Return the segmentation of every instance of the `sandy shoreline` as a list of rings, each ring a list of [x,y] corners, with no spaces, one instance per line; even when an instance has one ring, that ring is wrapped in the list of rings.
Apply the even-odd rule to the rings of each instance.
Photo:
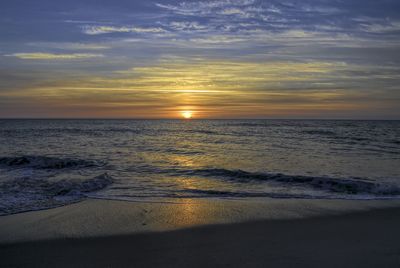
[[[369,200],[365,201],[343,200],[316,200],[294,199],[261,199],[247,200],[174,199],[169,202],[133,202],[93,199],[61,207],[51,209],[21,213],[0,217],[0,243],[9,243],[64,238],[81,238],[130,234],[144,232],[152,232],[167,231],[198,226],[220,224],[226,224],[262,220],[295,219],[324,216],[394,207],[400,207],[400,200]]]
[[[235,201],[187,200],[177,204],[120,202],[120,201],[89,200],[76,204],[59,208],[0,217],[0,256],[5,267],[38,266],[91,267],[186,267],[190,266],[201,267],[229,266],[238,267],[292,266],[359,267],[398,267],[400,263],[400,230],[400,201],[297,200],[257,200],[253,202]]]

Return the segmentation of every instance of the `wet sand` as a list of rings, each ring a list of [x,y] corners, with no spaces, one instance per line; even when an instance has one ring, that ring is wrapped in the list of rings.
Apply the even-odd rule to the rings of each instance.
[[[89,200],[84,202],[61,208],[0,217],[0,248],[1,266],[6,267],[225,267],[400,267],[400,216],[399,201],[289,200],[258,200],[253,203],[236,201],[187,201],[181,204],[135,203]]]

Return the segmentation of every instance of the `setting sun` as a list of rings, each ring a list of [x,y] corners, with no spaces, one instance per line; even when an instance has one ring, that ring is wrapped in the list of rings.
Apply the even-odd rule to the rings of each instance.
[[[183,118],[188,119],[192,118],[193,114],[191,111],[185,111],[181,112],[181,114]]]

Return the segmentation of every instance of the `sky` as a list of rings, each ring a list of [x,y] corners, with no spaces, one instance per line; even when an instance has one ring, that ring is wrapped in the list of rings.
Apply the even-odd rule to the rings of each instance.
[[[400,119],[400,0],[302,0],[265,1],[255,0],[187,1],[139,0],[71,0],[67,1],[47,0],[2,0],[0,11],[0,118],[180,118],[183,111],[191,111],[194,118],[327,118],[350,119]]]

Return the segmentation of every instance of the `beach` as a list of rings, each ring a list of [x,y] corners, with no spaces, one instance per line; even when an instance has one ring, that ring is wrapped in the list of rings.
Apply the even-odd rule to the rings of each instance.
[[[193,120],[189,122],[174,120],[2,120],[0,134],[0,267],[317,267],[399,267],[400,249],[400,187],[398,157],[400,150],[397,136],[400,125],[397,121],[285,120]]]
[[[140,268],[145,267],[220,268],[276,267],[337,268],[400,267],[400,0],[371,1],[271,0],[119,0],[111,1],[79,0],[57,1],[45,0],[23,1],[1,1],[0,17],[0,268],[51,267]]]
[[[400,266],[399,226],[400,222],[400,201],[302,200],[256,199],[252,201],[232,200],[183,200],[179,202],[161,203],[152,203],[96,200],[88,200],[67,206],[46,210],[23,213],[0,217],[0,254],[3,267],[225,267],[390,267]]]

